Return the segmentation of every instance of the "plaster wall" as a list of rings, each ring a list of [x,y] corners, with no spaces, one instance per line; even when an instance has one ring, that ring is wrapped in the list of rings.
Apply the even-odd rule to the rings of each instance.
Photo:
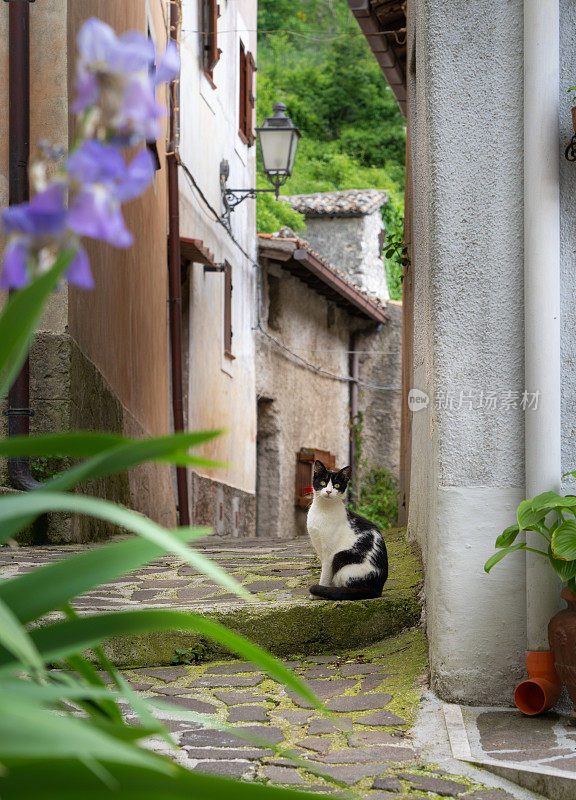
[[[216,428],[225,430],[224,435],[202,448],[201,453],[228,465],[220,469],[198,468],[199,476],[226,484],[225,501],[231,494],[229,488],[238,490],[236,497],[254,496],[256,477],[256,410],[254,333],[256,296],[256,271],[251,260],[256,256],[255,200],[246,200],[232,214],[232,235],[251,258],[245,257],[186,176],[180,169],[181,236],[202,240],[213,253],[218,264],[228,261],[232,269],[232,298],[233,360],[224,354],[224,275],[206,271],[200,263],[191,265],[184,310],[188,317],[188,426],[194,429]],[[255,185],[255,146],[249,147],[239,137],[239,58],[240,42],[256,57],[256,2],[252,0],[221,0],[218,45],[223,52],[213,72],[214,88],[204,74],[201,63],[199,5],[198,0],[185,0],[183,9],[181,105],[181,158],[209,203],[219,216],[224,211],[220,195],[219,167],[221,160],[226,159],[230,167],[229,187],[249,188]],[[205,481],[194,481],[198,492],[210,484]],[[205,498],[195,497],[192,502],[205,505]]]
[[[377,210],[373,213],[356,217],[307,217],[306,222],[306,238],[312,248],[330,263],[335,265],[348,276],[350,281],[381,301],[389,300],[389,295],[384,264],[380,256],[382,251],[380,235],[384,228],[381,211]]]
[[[257,389],[260,405],[266,403],[259,432],[259,453],[266,461],[259,464],[259,504],[258,535],[264,537],[293,538],[306,533],[306,511],[294,505],[297,455],[302,447],[326,450],[335,455],[337,467],[349,464],[349,388],[347,383],[318,374],[290,357],[264,335],[259,334],[257,357]],[[349,315],[279,267],[278,263],[263,259],[263,327],[299,356],[335,374],[349,375],[348,354],[351,322]],[[271,278],[274,297],[271,315],[270,300]]]
[[[505,3],[489,0],[477,4],[456,0],[448,7],[437,0],[413,0],[408,60],[414,185],[415,365],[414,385],[431,397],[427,409],[414,413],[411,493],[409,529],[422,545],[426,563],[426,587],[433,687],[446,699],[471,702],[509,703],[524,661],[525,639],[524,565],[522,556],[505,560],[489,577],[483,573],[482,564],[492,551],[496,535],[514,519],[514,508],[524,493],[523,412],[502,400],[505,392],[523,393],[523,255],[522,160],[518,155],[523,136],[522,104],[523,24],[521,0]],[[497,392],[497,408],[487,402],[487,392]]]

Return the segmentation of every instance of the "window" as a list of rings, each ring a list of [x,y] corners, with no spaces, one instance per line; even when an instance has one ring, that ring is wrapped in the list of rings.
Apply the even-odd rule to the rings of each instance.
[[[232,280],[232,269],[230,263],[226,262],[224,264],[224,353],[229,359],[234,359],[232,352],[232,341],[233,337],[232,322],[232,293],[233,289]]]
[[[202,31],[201,35],[202,61],[204,72],[214,89],[213,71],[220,58],[221,51],[218,47],[218,36],[217,25],[220,14],[219,4],[215,0],[201,0],[201,13]]]
[[[255,62],[251,53],[246,51],[242,42],[240,42],[239,69],[240,80],[239,81],[239,134],[241,138],[248,146],[252,146],[255,140],[253,126],[253,121],[255,104],[254,91],[254,74],[256,70]]]
[[[311,502],[311,496],[303,491],[308,487],[312,485],[313,477],[313,465],[315,460],[318,459],[330,470],[335,470],[336,457],[327,451],[311,448],[301,448],[297,454],[296,479],[295,505],[301,507],[307,508]]]

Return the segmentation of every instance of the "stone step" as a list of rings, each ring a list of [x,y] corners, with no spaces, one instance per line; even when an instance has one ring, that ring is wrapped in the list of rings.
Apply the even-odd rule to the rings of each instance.
[[[333,602],[309,599],[308,587],[319,579],[319,564],[307,540],[267,541],[258,539],[240,540],[212,537],[197,545],[198,549],[225,569],[254,594],[255,602],[251,603],[239,598],[173,556],[165,556],[147,566],[78,598],[74,605],[80,614],[90,614],[146,607],[178,609],[198,613],[223,624],[280,656],[328,652],[365,645],[381,640],[417,623],[421,614],[416,596],[421,584],[421,571],[418,559],[403,530],[392,530],[385,533],[390,559],[390,577],[381,598],[362,601]],[[178,632],[158,632],[112,640],[105,649],[114,664],[124,667],[141,667],[220,658],[228,653],[225,649],[194,634]],[[49,546],[0,550],[0,571],[6,577],[80,550],[83,546]]]

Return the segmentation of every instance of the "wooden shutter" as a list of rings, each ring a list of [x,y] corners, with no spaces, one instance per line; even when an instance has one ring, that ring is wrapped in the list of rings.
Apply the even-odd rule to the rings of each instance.
[[[312,448],[303,448],[297,453],[296,480],[295,505],[301,507],[307,508],[311,503],[311,496],[304,493],[304,489],[312,484],[313,476],[313,467],[314,461],[318,459],[330,470],[334,470],[336,462],[335,457],[328,451]]]
[[[224,268],[224,350],[226,356],[230,358],[235,358],[232,354],[232,341],[233,337],[232,324],[232,293],[233,289],[232,280],[232,269],[229,263],[225,261]]]
[[[253,126],[255,103],[255,79],[254,74],[256,71],[256,66],[251,51],[246,54],[246,99],[245,103],[246,109],[246,135],[249,146],[253,145],[255,141]]]
[[[218,47],[218,19],[220,15],[220,9],[216,0],[203,0],[203,54],[203,58],[204,70],[212,83],[212,72],[219,60],[222,51]]]
[[[246,131],[247,121],[247,64],[245,48],[240,40],[239,65],[239,132],[242,139],[247,143],[247,135]]]

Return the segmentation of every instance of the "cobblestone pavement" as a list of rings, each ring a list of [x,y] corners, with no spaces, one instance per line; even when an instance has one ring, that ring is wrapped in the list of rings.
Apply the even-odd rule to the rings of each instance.
[[[194,546],[233,576],[251,592],[268,603],[296,605],[309,603],[308,587],[319,578],[318,561],[307,539],[284,541],[208,537]],[[81,611],[109,611],[145,606],[181,608],[202,612],[209,610],[228,610],[232,607],[245,605],[245,601],[187,565],[175,556],[166,555],[150,564],[127,575],[118,578],[75,600],[74,605]],[[3,578],[8,578],[49,562],[86,550],[86,545],[65,545],[15,548],[7,547],[0,549],[0,572]],[[402,531],[387,531],[386,539],[392,558],[397,562],[405,562],[410,550]],[[388,594],[413,588],[419,579],[418,570],[410,574],[393,572],[385,586]]]
[[[513,800],[514,796],[500,789],[488,789],[459,776],[446,774],[423,762],[409,735],[424,683],[425,645],[421,631],[413,630],[349,656],[314,656],[285,662],[310,685],[333,713],[329,718],[308,707],[305,702],[258,671],[258,667],[237,660],[131,670],[123,673],[141,695],[173,705],[173,711],[157,712],[169,728],[180,749],[165,751],[190,769],[237,778],[286,785],[322,793],[339,793],[343,790],[308,769],[323,772],[368,799],[461,797],[465,800]],[[229,723],[297,755],[309,768],[297,766],[286,757],[211,726],[204,728],[185,718],[180,709],[211,715],[219,723]],[[158,742],[158,750],[167,748],[165,742]]]

